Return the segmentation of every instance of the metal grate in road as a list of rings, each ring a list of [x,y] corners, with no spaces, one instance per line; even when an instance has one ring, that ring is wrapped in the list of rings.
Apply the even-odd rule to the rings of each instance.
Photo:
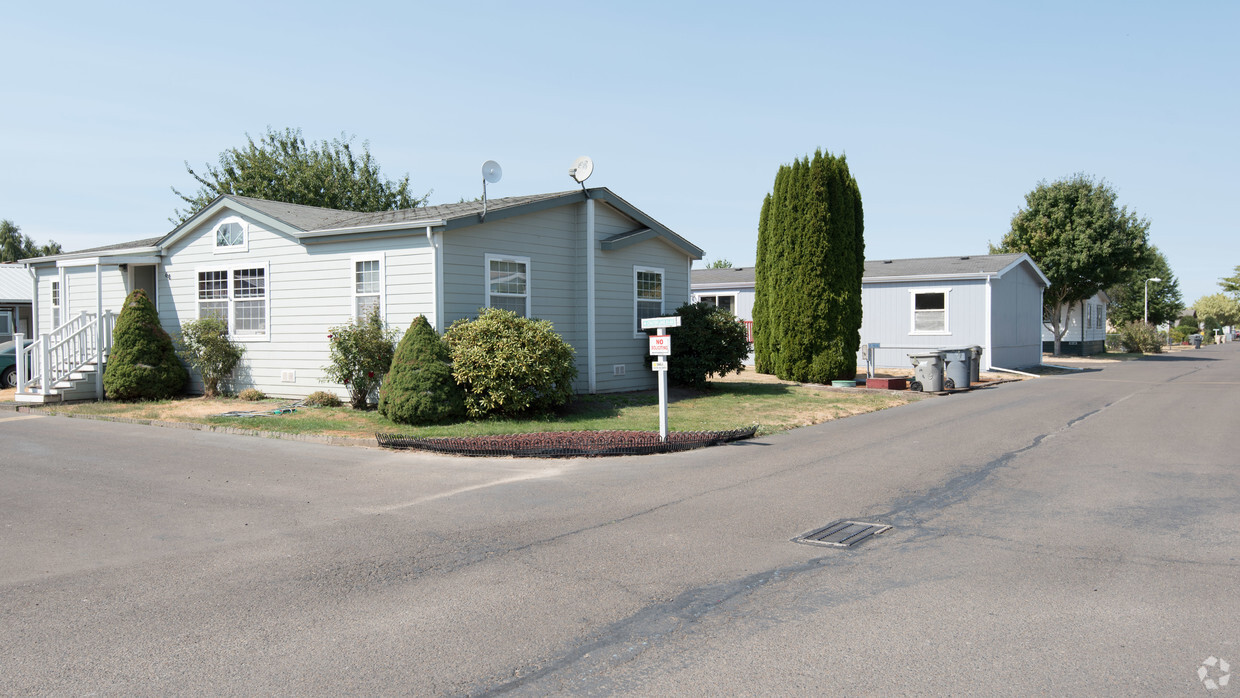
[[[840,548],[848,548],[853,547],[874,536],[882,534],[893,527],[884,524],[860,522],[849,520],[842,520],[794,538],[794,542]]]

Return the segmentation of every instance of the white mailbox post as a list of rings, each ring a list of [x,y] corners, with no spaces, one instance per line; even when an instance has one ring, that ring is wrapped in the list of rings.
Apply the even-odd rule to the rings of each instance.
[[[667,328],[681,326],[681,320],[679,316],[642,319],[641,324],[642,329],[656,329],[657,334],[649,337],[649,355],[657,357],[651,368],[656,372],[658,379],[659,409],[660,425],[659,429],[661,441],[666,442],[668,433],[667,420],[667,374],[671,352],[671,337],[665,333]]]

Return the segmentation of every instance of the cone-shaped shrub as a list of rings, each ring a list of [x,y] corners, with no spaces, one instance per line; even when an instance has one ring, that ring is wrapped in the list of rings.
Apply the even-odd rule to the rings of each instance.
[[[394,422],[408,424],[430,424],[465,415],[462,389],[455,383],[449,363],[449,349],[424,316],[418,316],[406,332],[396,349],[392,364],[380,389],[378,408],[383,415]]]
[[[149,400],[166,399],[182,393],[188,380],[188,373],[177,357],[171,337],[161,328],[156,310],[142,289],[137,289],[129,295],[116,322],[113,334],[113,345],[106,364],[103,380],[106,397],[118,400]]]

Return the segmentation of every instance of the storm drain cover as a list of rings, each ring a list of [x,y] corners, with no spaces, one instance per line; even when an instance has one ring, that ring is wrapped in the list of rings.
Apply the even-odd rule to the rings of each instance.
[[[850,548],[876,535],[882,534],[893,527],[888,525],[847,520],[841,520],[795,538],[794,542],[840,548]]]

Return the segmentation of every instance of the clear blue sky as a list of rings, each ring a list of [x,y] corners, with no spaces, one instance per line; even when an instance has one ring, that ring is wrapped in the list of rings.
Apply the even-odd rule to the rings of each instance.
[[[1036,183],[1084,172],[1111,182],[1125,205],[1151,221],[1151,238],[1168,256],[1188,303],[1217,289],[1216,281],[1240,263],[1240,231],[1231,207],[1236,194],[1240,87],[1240,2],[845,3],[501,2],[443,3],[252,3],[7,3],[0,11],[4,56],[0,85],[0,213],[41,243],[53,238],[70,250],[163,234],[180,202],[169,189],[197,190],[183,163],[199,167],[268,128],[298,127],[313,141],[348,133],[366,141],[389,179],[409,173],[416,189],[438,204],[481,195],[480,165],[489,158],[502,163],[505,178],[488,189],[493,198],[570,189],[568,166],[582,154],[596,162],[590,186],[606,186],[706,250],[708,257],[753,264],[759,208],[779,165],[820,148],[846,155],[865,202],[867,257],[881,258],[983,253],[1007,231],[1013,214]]]

